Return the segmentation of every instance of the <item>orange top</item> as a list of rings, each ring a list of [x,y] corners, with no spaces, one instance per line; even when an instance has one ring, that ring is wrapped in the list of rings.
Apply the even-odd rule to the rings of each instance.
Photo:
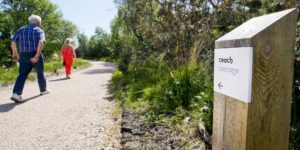
[[[62,55],[65,59],[65,57],[69,57],[73,58],[74,56],[73,52],[73,48],[70,46],[63,46],[61,50],[61,57]]]

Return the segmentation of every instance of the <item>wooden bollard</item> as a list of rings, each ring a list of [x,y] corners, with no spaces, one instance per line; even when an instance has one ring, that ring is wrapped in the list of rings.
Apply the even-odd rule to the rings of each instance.
[[[214,90],[213,136],[212,146],[213,150],[288,150],[290,125],[292,95],[294,51],[296,30],[296,25],[298,13],[297,9],[290,9],[280,12],[253,18],[246,22],[229,33],[215,41]]]

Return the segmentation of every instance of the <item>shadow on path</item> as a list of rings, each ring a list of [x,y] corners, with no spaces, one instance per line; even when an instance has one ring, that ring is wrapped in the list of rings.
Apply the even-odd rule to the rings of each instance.
[[[20,104],[21,103],[6,103],[8,104],[4,104],[0,105],[0,113],[7,112],[11,110],[16,106]]]
[[[108,95],[105,97],[102,98],[104,99],[111,102],[112,101],[115,99],[114,95]]]
[[[105,68],[103,69],[97,69],[89,70],[85,72],[82,73],[84,74],[100,74],[109,73],[113,73],[115,69],[113,68]]]
[[[109,62],[105,62],[103,65],[106,67],[110,67],[115,68],[117,67],[117,65]]]
[[[15,102],[11,103],[1,104],[0,107],[0,113],[7,112],[13,109],[15,106],[23,104],[29,101],[39,97],[43,95],[35,95],[37,96],[33,96],[29,98],[24,99],[24,101],[19,103],[13,103]]]
[[[21,102],[24,103],[28,101],[32,100],[41,96],[43,95],[35,95],[37,96],[33,96],[29,98],[24,99],[24,102]],[[21,104],[22,103],[20,103],[20,104]]]
[[[52,80],[49,80],[49,82],[54,82],[61,81],[69,79],[65,77],[65,78],[56,79]]]
[[[83,72],[83,74],[99,74],[112,73],[114,72],[117,66],[117,65],[112,63],[106,62],[102,64],[99,65],[103,67],[104,65],[104,68],[98,69],[94,69]]]

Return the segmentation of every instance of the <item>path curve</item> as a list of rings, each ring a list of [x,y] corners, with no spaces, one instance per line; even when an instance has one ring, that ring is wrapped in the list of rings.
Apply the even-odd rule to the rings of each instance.
[[[64,75],[47,78],[47,84],[52,93],[40,97],[37,82],[26,82],[24,90],[23,99],[29,100],[21,104],[16,104],[10,100],[12,90],[10,86],[0,90],[0,150],[29,149],[82,149],[119,149],[120,131],[120,119],[119,115],[113,115],[116,103],[110,100],[110,96],[108,92],[108,84],[116,65],[110,63],[100,62],[91,62],[92,66],[88,68],[74,72],[70,80],[65,79]]]

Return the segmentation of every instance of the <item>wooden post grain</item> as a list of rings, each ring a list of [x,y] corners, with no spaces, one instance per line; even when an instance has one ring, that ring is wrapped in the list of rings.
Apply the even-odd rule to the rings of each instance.
[[[222,37],[215,42],[216,48],[253,47],[252,91],[251,98],[251,103],[246,103],[217,92],[214,93],[213,141],[213,150],[288,150],[291,110],[293,73],[294,51],[295,42],[296,24],[298,13],[297,9],[290,9],[284,11],[263,16],[251,19],[237,28]]]

